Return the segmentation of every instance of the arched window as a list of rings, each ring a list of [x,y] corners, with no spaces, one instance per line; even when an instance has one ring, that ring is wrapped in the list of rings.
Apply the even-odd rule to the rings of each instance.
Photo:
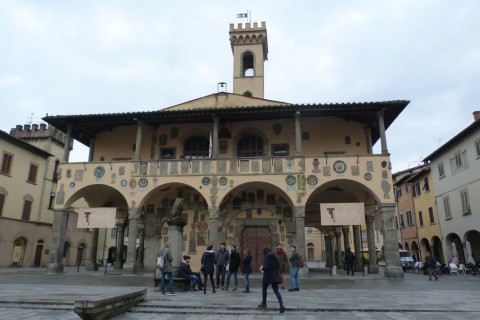
[[[209,138],[202,136],[192,136],[184,140],[184,152],[183,152],[185,159],[194,159],[209,158]]]
[[[245,77],[251,77],[255,76],[254,63],[254,57],[252,53],[251,52],[247,52],[243,54],[242,59],[242,75]]]
[[[263,156],[264,154],[263,150],[264,148],[263,138],[257,135],[247,135],[238,140],[237,147],[237,157],[250,157]]]
[[[244,96],[251,97],[253,96],[251,92],[249,91],[245,91],[243,94]]]

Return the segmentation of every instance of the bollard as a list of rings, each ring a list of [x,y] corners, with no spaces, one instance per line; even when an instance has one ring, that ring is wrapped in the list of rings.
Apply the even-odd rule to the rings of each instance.
[[[337,267],[335,264],[332,268],[332,274],[330,275],[335,276],[337,275]]]

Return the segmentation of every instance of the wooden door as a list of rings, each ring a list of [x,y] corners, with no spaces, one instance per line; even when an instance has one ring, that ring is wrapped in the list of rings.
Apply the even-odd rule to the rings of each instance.
[[[252,254],[252,272],[259,272],[261,266],[264,258],[263,254],[263,250],[266,246],[272,249],[272,237],[270,229],[267,227],[245,227],[242,231],[241,237],[241,241],[242,255],[246,249],[250,250]]]
[[[34,267],[40,267],[41,263],[41,258],[43,250],[43,245],[39,244],[37,244],[35,252],[34,261]]]

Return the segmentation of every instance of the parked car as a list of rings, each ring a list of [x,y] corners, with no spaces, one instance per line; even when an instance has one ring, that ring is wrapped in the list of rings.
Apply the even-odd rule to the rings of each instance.
[[[404,272],[405,272],[410,269],[413,269],[415,262],[415,260],[411,257],[410,253],[406,250],[399,250],[400,258],[400,265],[402,268]]]

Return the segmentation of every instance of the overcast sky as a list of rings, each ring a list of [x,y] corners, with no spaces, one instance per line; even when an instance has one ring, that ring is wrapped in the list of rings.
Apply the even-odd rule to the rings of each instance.
[[[228,91],[232,92],[232,56],[228,33],[230,23],[246,23],[247,19],[236,19],[237,14],[251,11],[251,22],[265,21],[267,26],[269,53],[265,66],[265,98],[294,103],[331,103],[400,100],[411,100],[410,104],[386,132],[394,172],[418,165],[422,159],[473,122],[472,112],[480,109],[480,0],[395,0],[293,1],[289,0],[261,1],[119,1],[40,1],[0,0],[0,129],[7,132],[18,124],[39,123],[46,114],[57,115],[153,111],[217,92],[217,82],[228,82]],[[88,152],[76,141],[70,161],[86,161]]]

